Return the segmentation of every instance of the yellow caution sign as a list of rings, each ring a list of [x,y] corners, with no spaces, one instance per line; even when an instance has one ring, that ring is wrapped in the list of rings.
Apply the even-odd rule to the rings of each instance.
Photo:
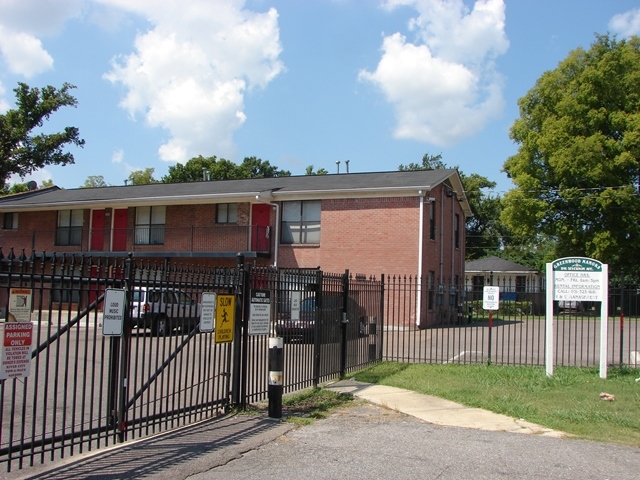
[[[228,343],[233,341],[235,321],[235,295],[217,295],[217,303],[215,325],[215,343]]]

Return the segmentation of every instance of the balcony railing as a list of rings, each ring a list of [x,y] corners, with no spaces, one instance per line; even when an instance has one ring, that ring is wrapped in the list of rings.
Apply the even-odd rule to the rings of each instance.
[[[270,254],[269,227],[259,226],[218,225],[207,227],[167,227],[159,225],[123,229],[87,229],[68,231],[64,229],[50,230],[34,230],[27,233],[19,230],[0,230],[0,247],[40,251],[91,252],[152,252],[162,253],[169,252],[178,253],[182,252],[221,253],[253,252],[263,254]]]

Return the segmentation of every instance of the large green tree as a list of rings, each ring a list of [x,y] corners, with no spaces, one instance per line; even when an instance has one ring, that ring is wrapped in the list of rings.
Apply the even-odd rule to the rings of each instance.
[[[466,260],[471,260],[484,257],[497,252],[503,245],[504,230],[499,221],[501,209],[500,197],[486,192],[496,187],[496,183],[483,176],[476,174],[466,175],[459,171],[468,202],[473,212],[473,217],[468,218],[466,224]],[[441,154],[431,155],[427,153],[423,157],[421,163],[413,163],[398,166],[399,171],[431,170],[452,168],[443,163]]]
[[[269,161],[264,161],[255,157],[247,157],[243,160],[242,164],[238,165],[231,161],[223,158],[198,156],[187,161],[184,165],[180,163],[169,167],[168,174],[162,177],[161,182],[166,183],[189,182],[208,180],[220,180],[250,178],[258,178],[284,176],[289,176],[291,172],[279,170],[277,167],[270,165]]]
[[[545,72],[523,98],[519,99],[520,115],[511,128],[510,136],[519,145],[518,152],[504,163],[504,170],[516,186],[503,197],[504,207],[501,218],[521,243],[549,240],[555,244],[554,256],[589,256],[609,264],[615,269],[639,270],[640,228],[639,168],[640,156],[640,39],[617,40],[606,35],[598,35],[589,50],[576,49],[554,70]]]
[[[161,183],[153,177],[155,169],[153,168],[146,168],[143,170],[139,170],[131,172],[127,180],[133,185],[143,185]]]
[[[84,183],[80,188],[94,188],[105,187],[109,186],[102,175],[92,175],[88,176]]]
[[[72,153],[63,151],[67,145],[84,146],[84,140],[79,137],[79,130],[75,127],[66,127],[62,132],[46,134],[40,131],[33,133],[34,129],[40,129],[52,114],[64,106],[77,106],[77,100],[69,92],[74,86],[65,82],[59,90],[49,85],[43,88],[31,88],[22,82],[14,90],[16,97],[16,108],[8,110],[5,114],[0,115],[0,188],[3,188],[11,175],[16,174],[22,177],[51,164],[62,165],[75,163]]]

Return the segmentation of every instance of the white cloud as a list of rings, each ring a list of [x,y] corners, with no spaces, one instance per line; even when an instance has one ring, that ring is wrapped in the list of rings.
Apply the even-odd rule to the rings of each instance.
[[[0,5],[0,52],[5,63],[11,73],[22,75],[29,78],[53,68],[53,59],[44,47],[40,37],[57,33],[62,27],[65,21],[80,14],[83,6],[83,0],[66,0],[62,2],[55,0],[1,0]]]
[[[640,8],[636,8],[622,14],[615,15],[609,22],[609,28],[613,31],[621,34],[626,37],[634,35],[640,35]]]
[[[8,103],[3,99],[6,90],[4,86],[1,81],[0,83],[0,114],[2,114],[6,112],[10,108]]]
[[[160,3],[150,0],[131,2],[127,0],[98,0],[103,3],[144,16],[154,27],[136,37],[134,52],[114,59],[111,70],[104,77],[113,83],[122,85],[128,90],[120,104],[133,117],[141,114],[149,125],[163,127],[169,131],[170,138],[159,150],[160,158],[167,161],[184,161],[195,155],[229,155],[233,149],[233,134],[244,122],[244,96],[249,89],[264,88],[284,68],[278,57],[281,51],[277,12],[273,9],[261,14],[243,9],[244,1],[202,0],[184,1],[170,0]]]
[[[30,181],[35,181],[40,187],[44,181],[48,181],[52,180],[52,175],[48,170],[44,169],[39,169],[23,177],[16,174],[10,176],[7,182],[8,185],[26,183]]]
[[[116,163],[118,164],[123,162],[124,156],[124,152],[121,148],[117,148],[112,154],[112,158],[111,159],[112,163]]]
[[[8,68],[11,73],[22,75],[29,78],[53,68],[53,59],[43,47],[41,41],[37,38],[31,35],[25,33],[13,31],[0,26],[0,51]]]
[[[477,0],[470,11],[461,0],[388,0],[384,7],[391,9],[401,6],[411,6],[417,10],[418,16],[411,19],[408,26],[415,35],[415,43],[408,42],[405,36],[399,33],[384,37],[382,55],[375,71],[360,71],[359,78],[379,88],[395,109],[397,124],[393,134],[398,138],[419,140],[442,146],[454,144],[478,132],[491,119],[503,111],[502,80],[494,66],[494,59],[508,50],[509,43],[504,32],[505,20],[505,6],[503,0]]]

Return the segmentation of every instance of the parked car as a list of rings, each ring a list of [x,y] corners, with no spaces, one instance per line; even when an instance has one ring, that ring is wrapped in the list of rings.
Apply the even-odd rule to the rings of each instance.
[[[279,312],[275,327],[276,335],[283,337],[285,343],[297,342],[302,343],[314,343],[316,331],[320,333],[320,343],[334,343],[339,341],[341,337],[342,316],[343,300],[342,295],[335,294],[323,294],[322,299],[322,308],[316,309],[316,296],[309,296],[300,302],[299,319],[292,319],[290,309]],[[348,298],[347,309],[347,338],[350,340],[366,335],[367,323],[363,310],[353,298]],[[316,327],[316,320],[322,320],[321,324]]]
[[[178,328],[183,331],[190,330],[199,325],[200,320],[201,306],[186,292],[177,289],[153,287],[136,287],[133,291],[130,311],[133,326],[140,328],[150,328],[152,335],[163,336]]]
[[[576,312],[580,312],[584,311],[584,306],[581,301],[577,301],[559,300],[558,305],[559,312],[564,313]]]

